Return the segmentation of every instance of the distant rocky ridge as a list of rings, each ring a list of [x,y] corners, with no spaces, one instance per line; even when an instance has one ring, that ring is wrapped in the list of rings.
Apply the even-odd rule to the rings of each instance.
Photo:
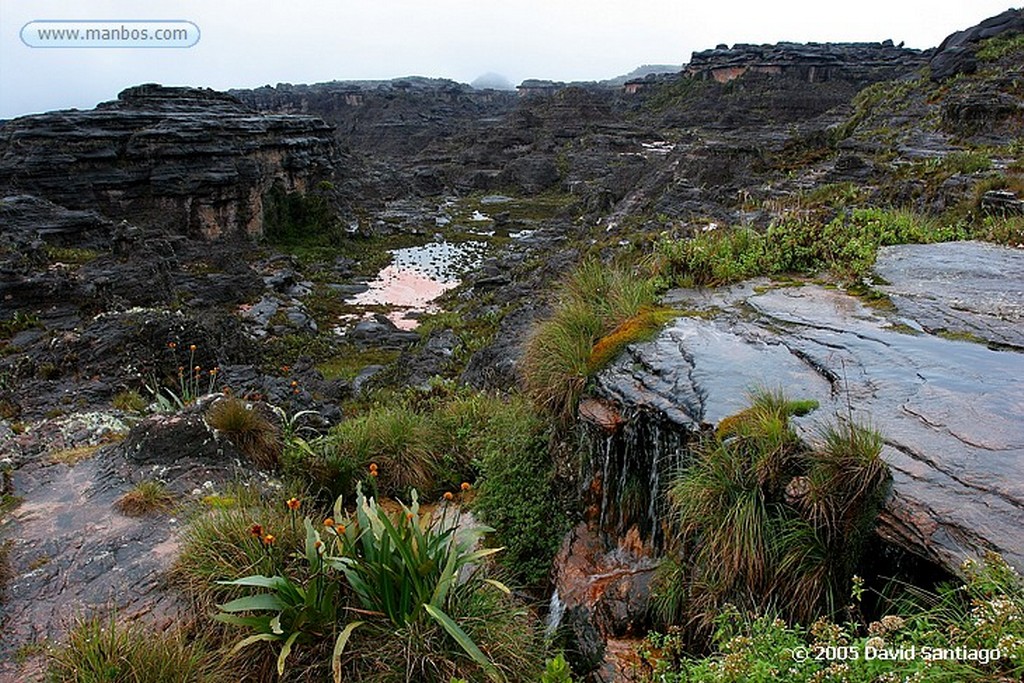
[[[686,76],[728,82],[748,72],[793,76],[808,82],[818,82],[839,79],[858,81],[875,81],[895,78],[924,65],[928,53],[894,44],[890,39],[883,42],[867,43],[800,43],[782,42],[772,45],[735,44],[731,49],[722,44],[714,49],[693,53],[691,60],[685,68]]]
[[[286,191],[306,191],[331,178],[336,159],[332,128],[318,117],[259,114],[229,95],[205,89],[146,85],[126,89],[115,101],[103,103],[91,111],[67,110],[17,118],[0,124],[0,188],[8,195],[37,195],[67,208],[93,210],[108,218],[129,220],[211,238],[236,234],[259,235],[263,229],[263,195],[277,183]]]
[[[1008,9],[1007,11],[983,21],[975,26],[952,34],[943,40],[936,50],[929,63],[931,78],[936,81],[941,81],[960,73],[973,73],[977,67],[976,51],[980,41],[1003,34],[1024,32],[1024,10],[1016,9]]]

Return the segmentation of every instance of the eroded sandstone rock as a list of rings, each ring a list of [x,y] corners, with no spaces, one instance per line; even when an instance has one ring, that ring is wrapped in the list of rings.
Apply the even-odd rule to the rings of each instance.
[[[307,116],[258,114],[230,95],[210,90],[149,84],[126,89],[115,101],[103,103],[90,111],[66,110],[16,118],[0,125],[0,187],[17,187],[19,192],[36,194],[69,209],[94,210],[106,217],[213,238],[240,234],[253,236],[263,234],[263,197],[275,184],[287,191],[310,191],[321,181],[330,180],[334,164],[333,128],[320,119]]]

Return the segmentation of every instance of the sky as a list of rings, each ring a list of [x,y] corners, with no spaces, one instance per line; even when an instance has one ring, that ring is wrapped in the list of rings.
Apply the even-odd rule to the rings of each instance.
[[[892,40],[919,49],[937,46],[945,36],[1010,8],[1009,0],[755,0],[499,0],[10,0],[0,0],[0,119],[60,108],[91,108],[129,86],[148,82],[222,89],[270,84],[389,78],[415,75],[447,78],[468,83],[487,71],[501,74],[514,84],[531,77],[561,80],[598,80],[624,74],[643,64],[684,64],[693,52],[721,44]],[[150,49],[135,47],[56,48],[30,47],[21,40],[28,21],[107,20],[115,22],[150,20],[183,20],[199,28],[200,36],[192,47]]]

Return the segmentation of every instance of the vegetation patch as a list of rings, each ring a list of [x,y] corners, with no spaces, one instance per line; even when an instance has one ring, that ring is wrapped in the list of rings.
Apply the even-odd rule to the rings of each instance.
[[[288,556],[279,549],[300,545],[302,537],[295,522],[295,515],[285,502],[265,499],[250,486],[238,485],[225,494],[206,501],[204,508],[196,510],[183,530],[181,552],[171,572],[172,581],[186,590],[204,607],[240,595],[240,589],[216,583],[234,578],[241,572],[257,572],[270,575],[283,571]]]
[[[138,391],[133,389],[119,392],[115,394],[111,401],[112,407],[125,412],[141,414],[149,407],[147,402]]]
[[[138,483],[116,501],[115,506],[121,513],[130,516],[142,516],[159,512],[166,512],[174,507],[174,499],[163,483],[149,479]]]
[[[650,336],[656,325],[663,324],[670,315],[653,309],[656,293],[655,282],[624,268],[607,266],[592,259],[586,262],[560,286],[551,317],[534,327],[525,349],[522,372],[526,392],[540,408],[566,422],[572,419],[579,399],[589,379],[613,357],[613,353],[629,343]]]
[[[238,450],[248,456],[259,468],[272,469],[279,465],[283,445],[278,429],[261,413],[252,405],[238,398],[223,398],[215,402],[207,411],[206,418],[209,425],[225,435]]]
[[[816,403],[787,401],[780,393],[755,392],[751,407],[724,421],[696,450],[692,460],[671,485],[669,494],[673,534],[671,549],[660,570],[654,594],[659,618],[700,639],[713,631],[715,617],[729,604],[757,612],[771,607],[787,617],[807,623],[823,611],[832,612],[841,605],[864,541],[871,533],[890,478],[880,455],[883,440],[875,431],[846,420],[821,429],[821,444],[809,448],[797,438],[788,417],[812,410]]]
[[[42,324],[38,316],[32,313],[26,313],[19,310],[12,313],[9,319],[0,321],[0,339],[9,339],[19,332],[35,327],[42,328]]]
[[[885,600],[885,614],[876,620],[865,621],[860,610],[863,590],[855,581],[849,599],[851,618],[841,623],[822,616],[807,626],[785,621],[770,610],[752,614],[728,605],[715,618],[710,655],[699,656],[689,653],[680,632],[653,633],[640,651],[645,682],[694,683],[785,680],[794,683],[819,683],[823,681],[846,681],[853,683],[919,681],[924,683],[1002,681],[1020,681],[1024,675],[1024,585],[1019,574],[996,554],[989,554],[982,560],[968,559],[963,566],[965,581],[939,587],[936,593],[916,590],[898,600]],[[965,652],[978,653],[972,659]]]
[[[493,543],[506,548],[500,558],[516,580],[531,585],[545,581],[553,558],[569,525],[570,517],[548,448],[548,427],[525,400],[519,400],[509,405],[507,410],[495,416],[490,435],[479,443],[480,486],[471,507],[481,518],[495,528]]]
[[[375,348],[362,349],[349,345],[337,347],[335,355],[317,364],[316,368],[326,380],[342,379],[348,381],[355,379],[362,370],[371,365],[388,366],[400,357],[401,351]]]
[[[58,450],[50,454],[49,458],[52,462],[65,464],[71,466],[83,461],[93,456],[102,446],[102,444],[96,444]]]
[[[498,549],[475,549],[486,528],[460,528],[456,511],[445,506],[438,520],[421,509],[414,491],[409,505],[391,511],[357,491],[354,512],[345,510],[338,499],[331,517],[302,519],[302,536],[283,571],[255,574],[219,583],[248,593],[219,606],[218,621],[244,628],[248,635],[236,643],[235,651],[266,641],[276,644],[276,670],[282,676],[300,649],[305,651],[305,674],[323,680],[331,670],[334,680],[415,681],[446,683],[457,673],[478,680],[529,680],[539,675],[544,652],[537,621],[511,597],[510,590],[490,576],[486,559]],[[264,546],[278,545],[278,539],[264,535]],[[300,507],[296,498],[287,502],[293,513]]]
[[[112,615],[108,620],[98,617],[80,619],[68,635],[67,642],[49,650],[48,680],[60,683],[225,683],[238,679],[225,670],[219,657],[208,648],[203,640],[181,630],[161,633],[140,624],[128,625],[119,624]]]
[[[1014,52],[1024,50],[1024,34],[1020,33],[1007,32],[982,41],[978,49],[975,54],[980,61],[987,62],[996,61]]]
[[[867,275],[881,246],[908,243],[924,243],[967,238],[971,232],[962,224],[946,224],[905,211],[874,209],[855,209],[824,224],[815,220],[788,219],[773,224],[763,233],[747,227],[706,232],[688,240],[664,240],[656,246],[655,269],[668,284],[687,287],[721,285],[761,275],[812,274],[825,270],[847,279],[859,279]]]
[[[44,246],[44,252],[51,261],[63,263],[71,265],[79,265],[87,263],[99,257],[100,252],[91,249],[71,247],[61,247],[48,244]]]

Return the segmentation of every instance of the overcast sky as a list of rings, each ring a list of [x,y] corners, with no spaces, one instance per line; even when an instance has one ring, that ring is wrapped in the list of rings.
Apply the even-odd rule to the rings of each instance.
[[[827,41],[893,41],[917,48],[935,47],[945,36],[1008,9],[1009,0],[740,0],[729,2],[710,0],[185,0],[0,0],[0,118],[67,107],[88,108],[113,97],[126,86],[145,82],[225,88],[349,79],[372,79],[417,75],[443,77],[468,83],[485,72],[498,72],[515,84],[529,77],[562,80],[598,80],[626,73],[642,64],[683,64],[692,52],[720,44]],[[28,21],[57,19],[190,20],[202,30],[198,44],[188,49],[42,49],[25,46],[18,35]]]

